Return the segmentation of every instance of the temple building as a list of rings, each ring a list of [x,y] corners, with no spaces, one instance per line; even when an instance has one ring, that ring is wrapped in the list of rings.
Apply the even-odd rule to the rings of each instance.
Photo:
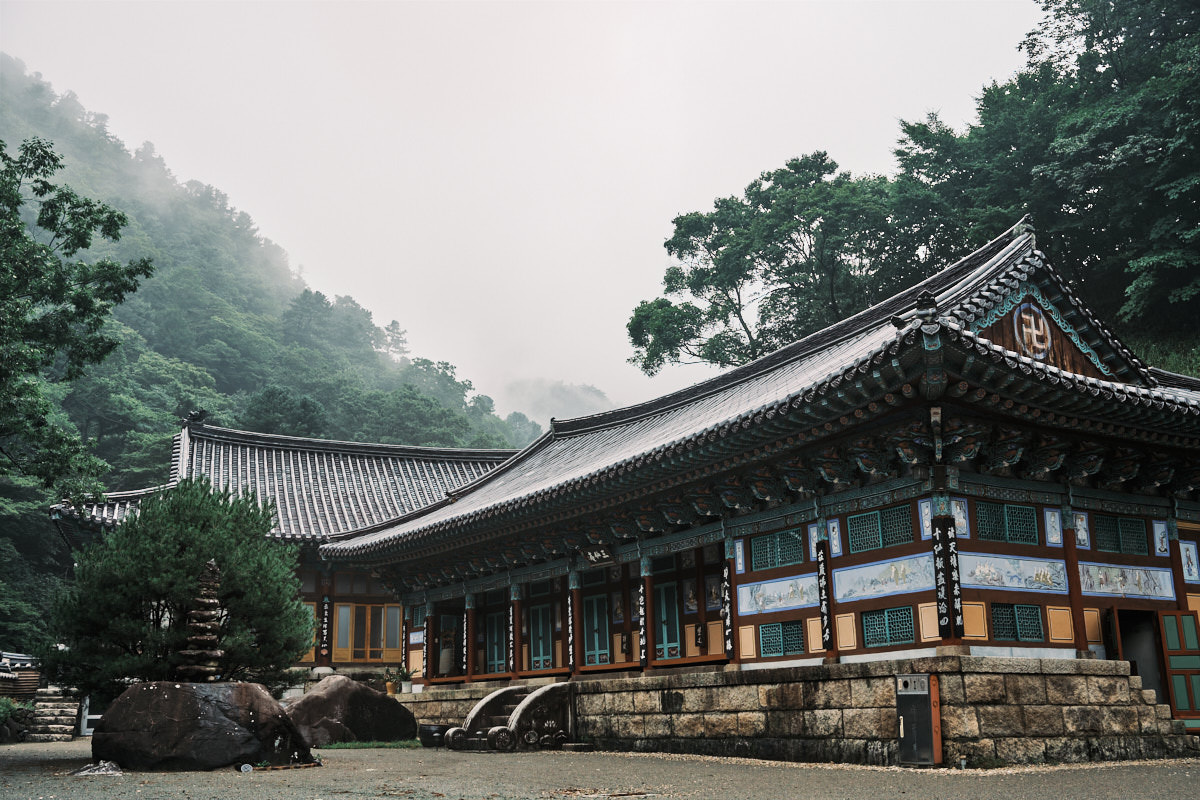
[[[178,442],[174,475],[208,474],[220,485],[247,486],[280,504],[279,537],[308,543],[304,589],[323,625],[314,664],[403,659],[426,686],[731,672],[943,657],[1122,660],[1189,730],[1200,731],[1200,494],[1200,380],[1150,367],[1128,350],[1036,249],[1034,230],[1024,222],[921,283],[861,313],[719,377],[636,406],[552,424],[548,434],[518,453],[435,451],[270,437],[189,424]],[[116,521],[139,496],[136,492],[59,519]]]
[[[345,668],[399,663],[402,659],[401,608],[396,594],[370,570],[344,562],[321,560],[316,548],[337,536],[351,536],[376,530],[439,500],[450,490],[473,481],[513,455],[512,450],[477,450],[350,443],[237,431],[205,424],[201,412],[184,421],[181,432],[174,437],[169,483],[159,487],[107,494],[103,502],[76,508],[65,502],[51,508],[51,516],[61,535],[74,548],[135,512],[141,500],[186,478],[207,477],[214,485],[237,493],[252,492],[261,500],[274,502],[277,514],[272,537],[300,545],[301,563],[299,570],[302,598],[313,613],[318,632],[312,648],[300,665]]]

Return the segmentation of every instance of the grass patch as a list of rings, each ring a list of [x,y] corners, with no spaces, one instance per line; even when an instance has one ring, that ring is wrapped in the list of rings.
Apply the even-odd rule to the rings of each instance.
[[[332,742],[313,749],[326,749],[330,750],[343,749],[409,749],[422,747],[418,739],[414,739],[409,740],[389,741],[366,741]]]

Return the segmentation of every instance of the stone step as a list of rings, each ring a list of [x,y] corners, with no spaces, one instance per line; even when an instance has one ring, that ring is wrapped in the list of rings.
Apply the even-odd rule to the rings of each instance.
[[[76,713],[79,707],[79,703],[35,703],[35,712],[42,713],[60,712],[67,713]]]
[[[26,742],[65,742],[73,740],[74,737],[70,734],[57,734],[35,733],[28,733],[25,739]]]
[[[37,724],[44,724],[48,725],[57,724],[73,724],[76,719],[76,715],[67,715],[57,714],[55,715],[35,715],[34,720]]]
[[[29,730],[34,733],[51,734],[71,734],[74,729],[74,724],[44,724],[39,721],[30,726]]]

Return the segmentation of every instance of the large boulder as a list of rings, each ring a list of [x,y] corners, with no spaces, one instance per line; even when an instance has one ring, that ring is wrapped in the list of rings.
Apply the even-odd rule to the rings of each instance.
[[[287,706],[286,712],[299,730],[315,748],[333,742],[356,741],[395,741],[415,738],[417,731],[417,724],[413,713],[392,698],[365,685],[340,675],[335,675],[323,679],[304,695]]]
[[[308,743],[293,724],[277,701],[258,683],[191,683],[162,681],[136,684],[125,691],[112,703],[95,728],[92,740],[92,754],[95,761],[111,761],[128,770],[206,770],[246,763],[278,765],[313,762]]]

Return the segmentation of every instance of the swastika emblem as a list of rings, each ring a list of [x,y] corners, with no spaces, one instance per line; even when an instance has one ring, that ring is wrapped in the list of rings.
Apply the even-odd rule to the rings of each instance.
[[[1021,305],[1014,311],[1013,320],[1015,337],[1025,355],[1038,360],[1044,360],[1050,352],[1052,343],[1050,327],[1041,309],[1033,303],[1026,303]]]

